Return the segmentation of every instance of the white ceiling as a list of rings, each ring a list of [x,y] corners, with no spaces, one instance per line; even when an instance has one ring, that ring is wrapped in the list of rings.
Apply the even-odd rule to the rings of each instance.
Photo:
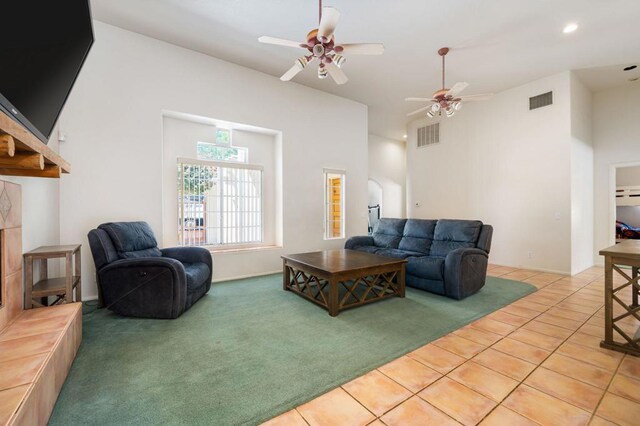
[[[430,96],[440,85],[440,59],[436,53],[439,47],[447,46],[453,49],[447,58],[448,82],[465,81],[471,84],[464,94],[497,92],[561,71],[640,62],[640,0],[325,0],[324,4],[336,7],[342,15],[335,38],[340,42],[384,42],[386,50],[383,56],[350,56],[343,68],[351,80],[344,86],[336,86],[330,79],[318,80],[314,69],[307,69],[293,80],[298,83],[364,103],[369,106],[369,131],[375,134],[401,140],[408,120],[406,114],[417,106],[403,101],[408,96]],[[300,53],[295,49],[259,44],[257,38],[264,35],[303,41],[307,32],[317,26],[317,0],[91,0],[94,18],[108,23],[270,74],[278,77],[291,67]],[[563,34],[562,29],[568,22],[577,22],[580,27],[574,34]],[[600,87],[597,76],[588,85]]]

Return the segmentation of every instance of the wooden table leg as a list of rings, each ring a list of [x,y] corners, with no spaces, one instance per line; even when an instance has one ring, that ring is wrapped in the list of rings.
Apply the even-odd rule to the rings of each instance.
[[[78,276],[78,282],[75,291],[75,298],[76,302],[82,302],[82,291],[81,270],[81,250],[80,248],[75,252],[74,267],[74,273],[77,278]]]
[[[44,280],[48,278],[48,260],[47,258],[43,258],[39,260],[39,272],[40,280]],[[41,304],[44,306],[48,306],[49,297],[42,297],[41,300]]]
[[[632,284],[631,288],[632,292],[632,302],[631,307],[635,307],[639,306],[638,301],[640,290],[634,286]],[[632,267],[632,278],[634,278],[638,277],[639,269],[638,267]]]
[[[613,343],[613,275],[613,265],[611,256],[605,256],[605,290],[604,288],[605,296],[605,330],[604,343],[611,344]]]
[[[290,270],[287,264],[286,260],[283,260],[283,290],[285,290],[286,291],[290,289],[288,287],[290,283]]]
[[[72,261],[72,257],[71,253],[67,253],[65,257],[66,282],[63,303],[69,303],[73,302],[73,276]]]
[[[400,270],[398,274],[398,287],[399,295],[402,299],[403,298],[405,297],[406,287],[406,282],[405,284],[406,276],[406,271],[405,264],[402,264]]]
[[[338,281],[334,278],[329,279],[329,305],[328,307],[329,315],[333,317],[337,316],[339,311],[338,298],[339,300],[338,287]]]
[[[32,298],[33,278],[33,258],[30,256],[26,256],[25,275],[25,290],[24,309],[31,309],[33,306]]]

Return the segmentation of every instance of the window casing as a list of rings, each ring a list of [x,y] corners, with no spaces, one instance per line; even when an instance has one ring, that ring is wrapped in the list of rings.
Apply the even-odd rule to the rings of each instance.
[[[258,245],[263,242],[263,167],[258,165],[179,158],[177,167],[178,177],[178,240],[182,246],[247,246]]]
[[[324,214],[324,234],[325,239],[337,239],[344,238],[345,234],[345,186],[346,175],[344,170],[324,169],[324,199],[325,203]]]

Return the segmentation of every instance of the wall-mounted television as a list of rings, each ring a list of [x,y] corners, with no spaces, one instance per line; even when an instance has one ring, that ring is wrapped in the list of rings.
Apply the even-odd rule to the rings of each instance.
[[[2,35],[0,39],[0,109],[20,123],[45,143],[47,143],[94,40],[89,0],[16,0],[2,5]]]

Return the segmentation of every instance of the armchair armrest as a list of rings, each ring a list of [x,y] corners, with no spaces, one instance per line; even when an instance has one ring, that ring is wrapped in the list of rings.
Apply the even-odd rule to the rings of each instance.
[[[348,239],[345,243],[345,249],[352,249],[357,246],[375,246],[373,237],[369,236],[355,236]]]
[[[169,258],[177,260],[182,263],[196,263],[198,262],[207,264],[211,270],[212,262],[212,258],[211,253],[207,249],[200,247],[175,247],[171,248],[160,249],[164,258]]]
[[[476,292],[485,285],[488,260],[488,254],[483,250],[475,248],[461,248],[449,252],[445,259],[444,276],[445,292],[447,296],[457,299],[462,299]]]
[[[104,304],[107,308],[121,315],[130,316],[156,318],[177,318],[185,309],[187,294],[186,274],[182,263],[175,259],[159,257],[144,257],[118,260],[107,265],[98,271],[98,281]]]

